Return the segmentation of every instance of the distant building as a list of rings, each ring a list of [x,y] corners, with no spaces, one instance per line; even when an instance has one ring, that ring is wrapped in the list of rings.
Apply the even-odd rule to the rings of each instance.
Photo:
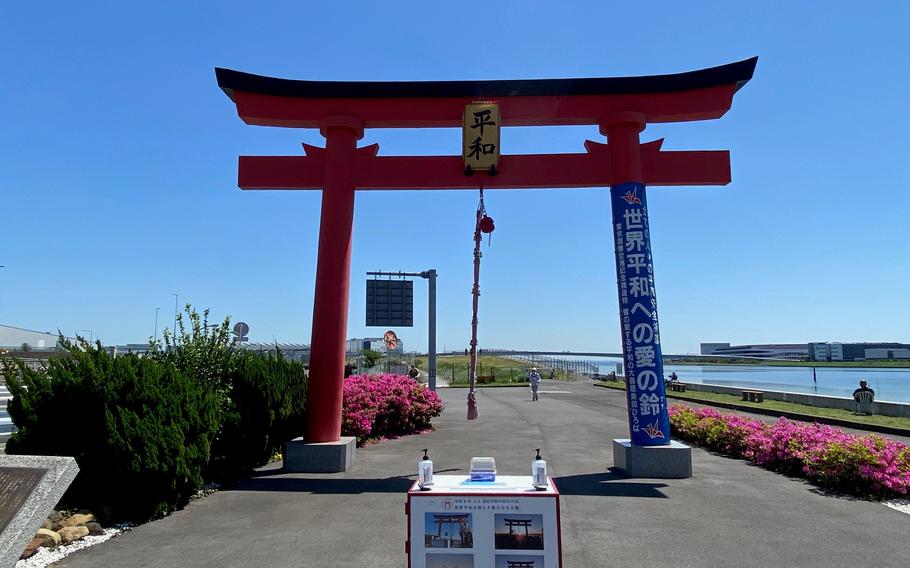
[[[884,348],[869,348],[865,349],[865,359],[868,360],[883,359],[887,360],[906,359],[910,359],[910,346],[907,348],[898,348],[894,349]]]
[[[350,355],[359,355],[363,349],[370,349],[385,354],[389,353],[389,350],[382,338],[364,338],[362,339],[349,339],[347,342],[347,353]],[[403,341],[399,338],[396,348],[390,351],[391,353],[400,354],[404,353],[403,345]]]
[[[700,343],[700,351],[702,355],[712,355],[719,349],[729,348],[732,345],[729,343]]]
[[[58,341],[59,337],[57,333],[36,331],[5,325],[0,325],[0,348],[8,350],[43,351],[53,351],[59,349]]]
[[[701,343],[701,354],[728,357],[741,357],[798,360],[805,360],[808,356],[809,344],[767,344],[733,345],[726,343]]]
[[[878,343],[868,342],[862,343],[843,343],[844,360],[876,360],[899,359],[910,359],[910,344],[906,344],[893,342],[880,342]]]
[[[816,361],[844,361],[844,344],[840,343],[812,342],[809,345],[809,360]]]
[[[819,361],[852,361],[910,359],[910,344],[896,343],[870,343],[811,342],[807,344],[771,344],[731,345],[727,343],[701,343],[701,355],[802,360]]]
[[[285,359],[297,361],[305,364],[309,364],[310,352],[310,345],[299,343],[239,343],[235,345],[240,349],[257,352],[261,354],[280,352]]]
[[[151,346],[147,343],[142,343],[140,344],[129,344],[106,347],[107,351],[112,355],[116,357],[131,354],[146,356],[151,350]]]

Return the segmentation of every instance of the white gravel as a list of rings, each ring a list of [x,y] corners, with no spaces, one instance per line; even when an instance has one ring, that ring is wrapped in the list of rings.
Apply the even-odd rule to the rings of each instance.
[[[910,499],[900,499],[898,500],[893,500],[884,502],[884,505],[904,513],[910,514]]]
[[[103,534],[99,535],[89,535],[68,545],[62,545],[52,549],[43,547],[38,549],[37,553],[28,559],[16,561],[15,568],[44,568],[51,564],[60,560],[74,552],[106,541],[129,529],[127,528],[112,528],[105,529]]]

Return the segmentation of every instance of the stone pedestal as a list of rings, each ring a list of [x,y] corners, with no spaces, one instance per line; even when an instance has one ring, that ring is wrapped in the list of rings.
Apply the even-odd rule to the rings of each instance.
[[[284,460],[284,470],[288,472],[309,473],[333,473],[346,471],[353,465],[356,449],[356,437],[342,437],[336,442],[307,443],[301,438],[297,438],[287,443],[285,447]]]
[[[613,439],[613,462],[615,467],[631,477],[672,479],[679,479],[692,477],[692,471],[691,448],[673,439],[670,445],[655,446],[638,446],[631,444],[631,439]]]
[[[13,568],[19,557],[75,478],[79,470],[76,460],[70,457],[7,455],[0,455],[0,568]]]

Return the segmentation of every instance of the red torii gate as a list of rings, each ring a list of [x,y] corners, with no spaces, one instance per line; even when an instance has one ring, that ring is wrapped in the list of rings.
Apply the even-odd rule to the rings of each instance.
[[[240,156],[238,184],[242,189],[323,189],[322,197],[307,407],[306,442],[331,442],[340,440],[343,374],[348,306],[354,198],[355,190],[476,189],[481,183],[485,189],[594,187],[632,183],[647,185],[724,185],[730,182],[729,151],[661,151],[662,139],[641,145],[638,134],[650,123],[719,119],[731,106],[734,95],[753,75],[757,57],[735,63],[681,74],[636,77],[540,80],[413,82],[327,82],[278,79],[217,68],[217,83],[236,105],[238,115],[246,124],[318,129],[326,139],[325,149],[304,144],[305,156]],[[465,105],[480,101],[499,104],[501,126],[598,125],[608,144],[585,141],[586,153],[560,154],[502,155],[495,176],[484,173],[465,176],[462,156],[378,156],[378,144],[357,148],[365,128],[461,127]],[[662,379],[657,392],[666,412]],[[657,366],[656,376],[662,377],[662,366]],[[635,404],[630,401],[630,420]],[[653,321],[656,332],[656,303]]]

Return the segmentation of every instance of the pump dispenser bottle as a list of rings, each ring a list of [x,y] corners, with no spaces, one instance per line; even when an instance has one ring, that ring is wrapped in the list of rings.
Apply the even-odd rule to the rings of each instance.
[[[532,483],[535,489],[540,490],[546,490],[548,487],[548,479],[546,461],[541,457],[539,448],[535,448],[536,455],[532,463]]]
[[[418,484],[421,490],[429,490],[433,484],[433,463],[427,455],[429,449],[422,449],[424,454],[418,465]]]

